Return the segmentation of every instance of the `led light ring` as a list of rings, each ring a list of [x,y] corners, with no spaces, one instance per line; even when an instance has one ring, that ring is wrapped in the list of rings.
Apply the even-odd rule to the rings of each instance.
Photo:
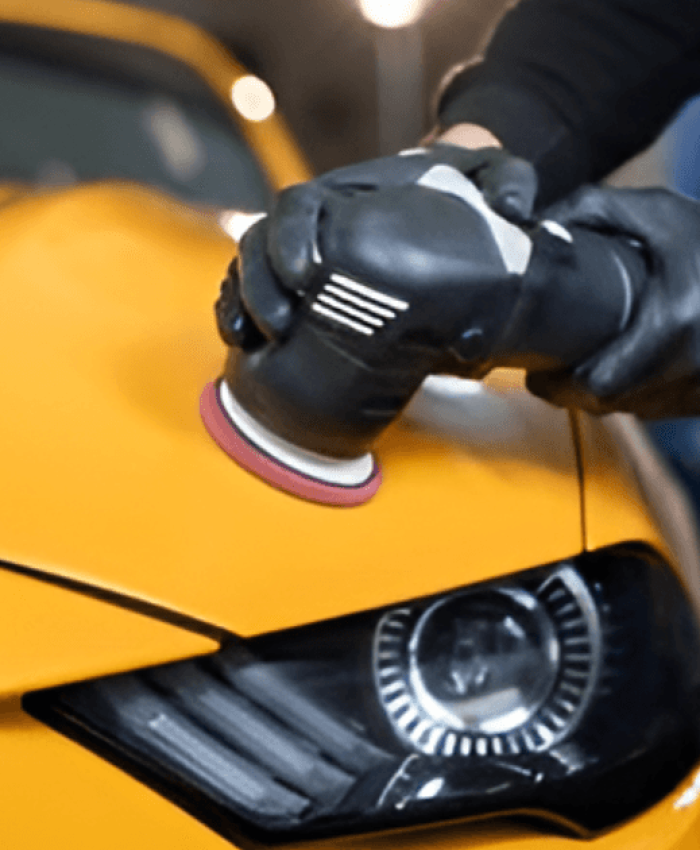
[[[427,755],[449,757],[472,757],[516,756],[522,753],[548,750],[570,734],[578,724],[590,701],[600,674],[602,648],[601,631],[597,609],[585,583],[571,566],[564,565],[549,575],[533,593],[518,587],[506,586],[469,590],[443,597],[428,607],[408,606],[393,610],[382,617],[375,632],[373,656],[375,681],[380,701],[395,732],[409,747]],[[467,730],[449,721],[449,711],[442,717],[437,716],[434,699],[427,700],[417,659],[422,635],[434,614],[448,603],[488,594],[533,612],[538,609],[537,620],[543,635],[554,635],[557,650],[550,660],[556,663],[556,674],[547,680],[548,692],[517,727],[496,733]]]
[[[600,677],[603,651],[602,630],[598,610],[586,584],[575,569],[569,566],[562,566],[546,579],[537,590],[537,596],[554,621],[559,637],[561,649],[561,667],[557,683],[551,697],[542,709],[548,726],[557,730],[552,741],[545,749],[557,743],[572,732],[580,721],[590,702]],[[555,719],[564,713],[563,722]],[[578,610],[570,608],[573,603]]]

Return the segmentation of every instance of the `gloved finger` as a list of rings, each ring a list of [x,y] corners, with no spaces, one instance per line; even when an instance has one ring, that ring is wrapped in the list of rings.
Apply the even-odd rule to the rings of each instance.
[[[619,412],[631,413],[643,419],[667,419],[671,414],[675,417],[694,416],[700,415],[700,382],[695,378],[674,382],[655,385],[653,389],[636,390],[620,396],[612,396],[603,400],[590,393],[587,388],[578,384],[569,376],[556,376],[545,373],[530,373],[526,380],[527,387],[533,394],[561,408],[582,410],[595,415],[603,415]]]
[[[570,195],[547,208],[544,212],[544,218],[555,220],[563,224],[580,224],[589,225],[596,224],[605,219],[608,213],[609,194],[607,190],[594,186],[584,186]]]
[[[579,225],[606,232],[625,235],[646,242],[653,242],[663,216],[662,208],[667,202],[667,193],[654,189],[619,189],[607,187],[586,186],[549,208],[545,212],[545,218],[552,219],[564,225]]]
[[[316,245],[319,218],[323,204],[324,190],[315,180],[285,189],[278,196],[268,218],[266,248],[272,268],[282,285],[294,291],[303,290],[309,281],[317,250]]]
[[[561,407],[575,407],[599,414],[616,410],[631,410],[635,413],[634,398],[641,399],[640,392],[651,392],[655,383],[653,377],[660,367],[660,350],[667,357],[673,357],[672,345],[666,343],[668,335],[664,331],[661,306],[650,302],[644,312],[636,317],[626,331],[597,354],[589,358],[574,369],[557,372],[533,372],[527,376],[527,387],[536,395]],[[624,401],[628,396],[631,400],[627,405]]]
[[[319,182],[332,189],[353,189],[357,191],[367,191],[394,186],[410,185],[418,180],[434,165],[449,165],[470,178],[483,168],[513,159],[511,155],[497,148],[470,149],[449,143],[439,142],[428,148],[417,148],[401,152],[397,155],[379,158],[333,170],[318,178]]]
[[[687,376],[676,381],[659,381],[650,386],[634,389],[623,395],[613,397],[601,404],[601,413],[628,412],[646,420],[661,419],[668,419],[671,414],[675,417],[696,416],[700,413],[700,384],[696,378]]]
[[[671,347],[663,342],[667,335],[650,325],[659,322],[659,311],[651,307],[643,316],[638,318],[622,336],[604,348],[602,353],[590,358],[573,370],[564,372],[533,372],[527,376],[527,387],[534,394],[560,407],[575,407],[595,413],[605,413],[615,410],[628,410],[641,415],[642,393],[646,395],[654,391],[653,376],[660,368],[659,351],[663,349],[666,357],[672,356]]]
[[[606,346],[600,353],[589,359],[574,370],[574,378],[597,397],[603,399],[627,393],[633,388],[647,385],[663,365],[662,361],[672,356],[678,342],[672,326],[665,321],[666,311],[656,298],[647,302],[644,308],[621,336]]]
[[[262,219],[247,231],[240,244],[238,266],[240,281],[240,294],[244,307],[264,336],[270,340],[277,340],[286,333],[292,321],[294,301],[289,292],[284,289],[273,272],[268,260],[266,251],[268,239],[267,226],[267,219]]]
[[[538,188],[537,174],[533,166],[525,160],[513,156],[506,151],[498,148],[483,148],[474,150],[451,144],[436,143],[431,150],[438,154],[441,162],[452,166],[471,179],[483,193],[486,201],[493,209],[507,219],[521,223],[531,219]]]
[[[577,382],[570,372],[539,372],[535,371],[527,373],[526,380],[526,387],[534,395],[558,407],[569,409],[577,409],[584,410],[597,415],[608,412],[607,406],[603,403],[583,385]]]
[[[412,151],[407,151],[399,155],[379,158],[332,170],[319,178],[319,182],[331,189],[353,189],[357,191],[371,191],[392,186],[408,185],[417,181],[431,165],[430,150],[418,148]]]
[[[694,392],[685,380],[656,385],[650,388],[628,394],[617,401],[616,410],[633,413],[642,419],[668,419],[670,410],[676,416],[692,415],[686,409],[690,404],[691,410],[694,403],[696,412],[700,412],[700,398],[696,388]]]
[[[251,351],[265,342],[265,338],[246,311],[241,299],[240,288],[240,279],[236,259],[229,266],[227,275],[222,283],[219,297],[215,304],[215,314],[219,332],[224,342],[229,346],[241,348],[245,351]]]
[[[522,158],[506,157],[480,169],[473,178],[478,187],[482,190],[485,200],[494,210],[505,218],[520,223],[530,221],[532,215],[538,188],[537,175],[533,166]]]

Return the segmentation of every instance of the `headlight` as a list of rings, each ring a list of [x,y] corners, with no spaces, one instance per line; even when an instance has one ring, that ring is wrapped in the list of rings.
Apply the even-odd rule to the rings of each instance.
[[[244,641],[234,638],[213,656],[32,694],[25,698],[26,710],[145,781],[228,838],[245,832],[268,841],[372,830],[449,819],[519,812],[568,825],[579,834],[608,828],[648,807],[670,791],[700,758],[700,693],[698,628],[691,606],[671,569],[647,548],[631,546],[605,550],[432,598]]]
[[[393,610],[381,617],[376,632],[374,663],[377,691],[398,738],[429,756],[501,756],[543,751],[569,736],[579,721],[592,695],[600,672],[602,648],[600,617],[586,584],[571,566],[562,566],[547,575],[538,587],[529,590],[515,583],[462,591],[439,599],[428,606],[418,604]]]

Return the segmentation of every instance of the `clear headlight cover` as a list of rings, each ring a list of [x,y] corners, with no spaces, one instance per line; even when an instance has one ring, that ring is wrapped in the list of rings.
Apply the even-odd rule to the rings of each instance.
[[[646,547],[617,547],[433,597],[245,641],[232,637],[216,655],[27,695],[24,705],[30,713],[110,760],[234,841],[243,833],[267,841],[289,840],[488,815],[522,813],[589,835],[635,815],[667,794],[700,758],[700,646],[697,617],[671,569]]]

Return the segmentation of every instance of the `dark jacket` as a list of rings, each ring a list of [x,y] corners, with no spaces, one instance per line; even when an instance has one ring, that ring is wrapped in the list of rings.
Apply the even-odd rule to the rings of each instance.
[[[499,24],[482,59],[456,74],[440,97],[438,112],[443,127],[466,121],[485,126],[498,136],[510,151],[535,163],[540,177],[540,206],[557,199],[582,183],[596,181],[652,142],[684,101],[700,90],[700,0],[522,0]]]

